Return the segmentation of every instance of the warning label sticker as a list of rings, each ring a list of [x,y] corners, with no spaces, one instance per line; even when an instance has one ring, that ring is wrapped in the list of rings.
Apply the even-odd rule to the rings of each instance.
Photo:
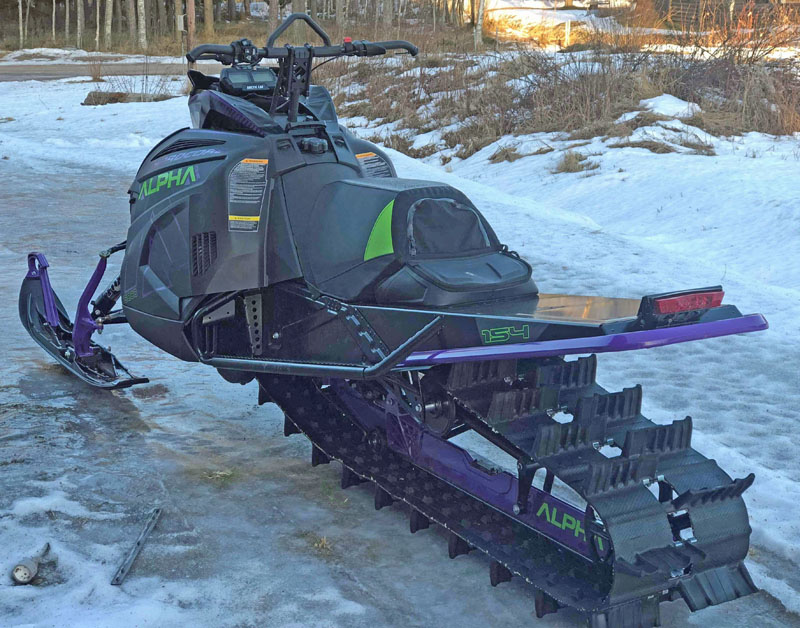
[[[366,152],[355,155],[366,176],[377,177],[391,177],[392,173],[388,163],[374,152]]]
[[[229,231],[258,231],[261,210],[267,184],[268,159],[243,159],[231,170],[228,180],[228,205]]]

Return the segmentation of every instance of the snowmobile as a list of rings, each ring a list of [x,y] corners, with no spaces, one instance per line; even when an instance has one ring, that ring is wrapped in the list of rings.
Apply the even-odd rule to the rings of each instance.
[[[404,41],[332,43],[322,28],[305,14],[291,14],[260,48],[245,38],[227,45],[200,45],[186,54],[190,62],[213,58],[224,65],[218,78],[189,69],[191,126],[164,138],[145,158],[130,188],[130,225],[126,241],[100,253],[100,260],[78,303],[74,324],[50,285],[46,258],[31,252],[19,302],[20,319],[34,340],[67,369],[93,386],[110,389],[144,383],[91,336],[106,325],[124,323],[160,349],[176,357],[214,367],[230,383],[258,381],[259,403],[275,402],[285,414],[284,434],[302,433],[312,441],[311,465],[341,462],[341,488],[372,481],[376,510],[396,502],[409,511],[411,533],[439,524],[446,529],[451,559],[475,549],[487,555],[492,586],[520,576],[532,586],[537,617],[572,606],[595,628],[658,626],[660,602],[683,599],[693,612],[755,592],[745,564],[751,529],[742,495],[755,476],[734,479],[691,447],[692,418],[657,425],[641,415],[642,386],[610,392],[596,383],[597,353],[645,349],[768,328],[765,318],[724,303],[721,286],[648,295],[635,299],[539,293],[530,264],[502,243],[480,210],[460,191],[442,183],[398,178],[388,154],[340,126],[330,93],[311,81],[314,65],[334,58],[379,56],[396,49],[416,56],[418,48]],[[459,445],[467,431],[515,461],[506,468]],[[306,22],[323,45],[274,45],[293,22]],[[110,254],[124,250],[120,276],[95,298]]]

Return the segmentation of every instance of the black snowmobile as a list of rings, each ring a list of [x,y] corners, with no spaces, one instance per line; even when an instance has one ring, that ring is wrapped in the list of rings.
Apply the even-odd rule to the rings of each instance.
[[[126,241],[105,251],[79,302],[74,324],[50,286],[45,256],[31,252],[19,302],[21,320],[32,337],[63,366],[93,386],[116,389],[148,381],[131,375],[111,352],[90,339],[104,325],[126,323],[155,346],[181,359],[211,365],[229,382],[259,381],[259,403],[274,402],[285,412],[285,434],[304,433],[312,442],[312,465],[340,460],[343,488],[365,481],[374,482],[376,509],[400,501],[408,505],[411,533],[435,523],[448,529],[450,558],[477,549],[489,556],[492,586],[519,575],[532,585],[538,617],[566,606],[584,612],[594,628],[658,626],[660,602],[682,598],[694,612],[756,591],[745,565],[751,531],[742,497],[754,475],[735,480],[691,447],[691,417],[656,425],[641,414],[641,386],[610,393],[595,382],[596,353],[633,350],[766,329],[765,319],[723,304],[721,286],[646,296],[639,300],[538,293],[529,263],[503,245],[483,215],[463,193],[439,182],[399,179],[386,153],[340,126],[329,92],[311,82],[313,64],[330,58],[379,56],[396,49],[416,56],[418,48],[405,41],[331,43],[326,33],[305,14],[292,14],[259,49],[246,39],[227,45],[200,45],[187,55],[190,61],[212,58],[226,64],[218,79],[190,69],[192,127],[176,131],[149,152],[130,189],[131,223]],[[453,443],[453,438],[470,430],[516,460],[513,474]],[[302,19],[322,40],[323,46],[273,46],[289,25]],[[93,300],[110,254],[125,250],[121,275]]]

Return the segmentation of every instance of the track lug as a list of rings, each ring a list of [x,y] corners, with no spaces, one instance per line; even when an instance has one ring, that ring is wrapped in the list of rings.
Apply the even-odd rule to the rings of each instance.
[[[460,555],[468,553],[475,548],[455,534],[450,532],[448,540],[448,554],[451,559],[454,559]]]
[[[340,485],[342,489],[346,489],[352,486],[360,484],[366,481],[351,470],[347,466],[342,466],[341,484]]]
[[[330,458],[320,449],[315,445],[312,444],[312,451],[311,460],[312,468],[322,464],[330,464]]]
[[[301,431],[285,414],[284,419],[284,436],[287,437],[292,435],[301,433]]]
[[[379,486],[376,485],[374,499],[375,510],[379,510],[386,506],[390,506],[394,501],[390,494]]]
[[[421,512],[413,508],[412,507],[410,515],[410,532],[413,534],[420,530],[426,529],[430,527],[430,522],[428,518],[424,516]]]
[[[490,565],[490,580],[491,586],[496,587],[499,583],[509,582],[512,578],[512,573],[503,565],[497,561],[492,561]]]
[[[553,598],[540,589],[537,589],[534,596],[536,617],[541,619],[548,614],[556,613],[560,607],[560,604]]]

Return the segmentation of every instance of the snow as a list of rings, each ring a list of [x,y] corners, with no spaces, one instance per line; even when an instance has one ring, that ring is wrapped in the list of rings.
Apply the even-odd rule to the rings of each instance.
[[[126,186],[148,149],[169,132],[189,124],[185,99],[88,107],[79,105],[92,86],[73,80],[5,83],[0,99],[0,139],[0,304],[0,351],[6,357],[0,367],[0,573],[50,540],[56,560],[40,587],[13,587],[0,576],[0,625],[186,625],[367,626],[373,625],[512,626],[523,622],[533,607],[527,589],[515,581],[494,590],[486,584],[486,562],[474,555],[447,562],[438,533],[406,535],[403,511],[393,507],[373,514],[371,493],[364,487],[338,492],[334,468],[309,469],[307,445],[298,437],[282,439],[282,416],[272,406],[256,407],[254,387],[225,384],[213,371],[164,356],[127,329],[109,329],[101,337],[134,372],[150,375],[150,386],[111,394],[88,389],[56,368],[19,327],[15,294],[29,249],[48,253],[54,286],[71,309],[100,249],[123,238],[127,224]],[[800,200],[796,180],[800,147],[797,139],[750,134],[730,139],[711,138],[680,120],[688,104],[661,96],[639,105],[673,119],[637,130],[629,140],[652,140],[671,146],[676,152],[659,155],[637,147],[613,148],[619,139],[594,138],[582,146],[555,133],[503,138],[469,158],[438,166],[439,152],[421,162],[392,152],[400,176],[442,180],[463,189],[488,217],[503,241],[531,261],[541,291],[628,296],[723,283],[727,301],[769,318],[769,332],[599,357],[599,382],[612,390],[642,382],[646,415],[661,423],[692,414],[695,447],[737,478],[755,471],[756,483],[745,495],[753,530],[749,565],[757,584],[768,592],[690,616],[681,603],[663,606],[664,625],[797,625],[800,611],[800,458],[796,454],[800,406],[797,322],[800,318]],[[156,503],[166,511],[123,587],[108,586],[115,568]],[[554,165],[567,149],[583,152],[600,166],[589,173],[551,174]],[[525,155],[546,144],[554,152],[493,164],[488,160],[500,146],[513,146]],[[716,156],[697,155],[683,144],[695,138],[709,144]],[[569,612],[547,617],[549,626],[573,626],[579,618]],[[313,540],[325,536],[333,549],[327,554],[316,551]]]
[[[178,64],[185,64],[187,60],[183,57],[139,55],[97,51],[89,51],[72,48],[28,48],[13,51],[0,58],[0,65],[9,64],[31,64],[40,65],[89,63],[94,62],[105,64],[132,64],[137,63]],[[215,63],[212,61],[200,61],[197,63]]]
[[[700,112],[700,107],[696,104],[687,102],[669,94],[663,94],[656,97],[640,101],[639,106],[657,114],[675,118],[686,118]]]

